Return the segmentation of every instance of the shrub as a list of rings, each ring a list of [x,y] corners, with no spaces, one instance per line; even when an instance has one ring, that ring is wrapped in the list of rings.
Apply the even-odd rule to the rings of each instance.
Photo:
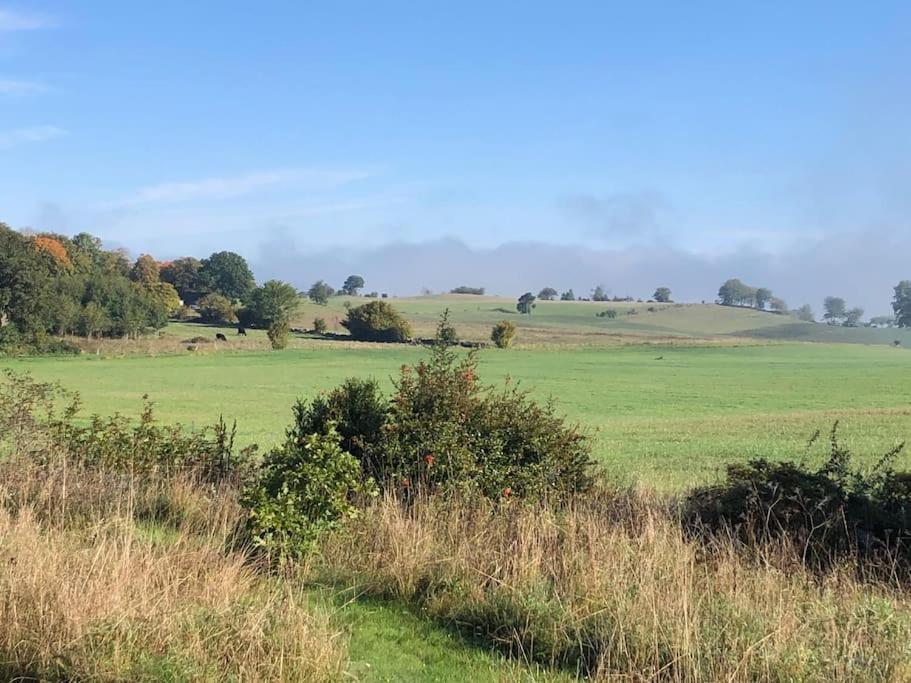
[[[325,319],[321,317],[315,317],[313,323],[313,331],[319,334],[323,334],[328,330],[327,324]]]
[[[437,331],[437,341],[451,345],[455,345],[459,343],[459,337],[454,327],[449,322],[449,309],[447,308],[444,312]]]
[[[497,347],[503,349],[511,347],[514,341],[516,334],[516,327],[511,321],[501,321],[492,328],[491,339]]]
[[[237,317],[235,307],[233,303],[223,295],[215,293],[211,293],[201,298],[198,303],[198,311],[203,322],[212,323],[233,323],[237,321]]]
[[[295,409],[295,421],[288,438],[300,443],[313,433],[326,433],[328,427],[337,425],[339,444],[361,463],[362,470],[384,488],[403,492],[407,497],[416,489],[429,492],[465,492],[498,499],[505,495],[561,498],[591,487],[590,441],[574,426],[567,425],[551,404],[535,404],[526,394],[509,385],[498,391],[479,384],[475,352],[462,355],[439,337],[447,322],[442,318],[430,358],[413,367],[403,366],[391,402],[383,398],[375,381],[352,380],[309,404],[299,403]]]
[[[398,311],[387,302],[379,299],[359,306],[350,308],[347,313],[347,319],[342,323],[354,339],[366,341],[393,342],[403,342],[409,340],[412,335],[411,326]]]
[[[291,430],[284,445],[270,452],[263,462],[258,481],[244,491],[243,502],[249,509],[247,528],[251,541],[280,563],[305,556],[310,552],[319,535],[324,531],[338,527],[342,521],[356,516],[355,496],[375,493],[372,481],[362,481],[361,469],[357,460],[340,447],[338,433],[331,427],[324,433],[314,433],[301,438]]]
[[[178,310],[176,314],[176,318],[181,321],[185,321],[192,320],[200,316],[194,309],[189,306],[183,305]]]
[[[287,319],[279,319],[272,322],[268,327],[267,334],[273,350],[281,350],[287,347],[290,329]]]
[[[617,316],[617,311],[614,309],[607,309],[596,314],[597,317],[602,317],[610,319],[615,319]]]
[[[20,352],[22,348],[22,337],[16,325],[12,323],[8,323],[0,327],[0,353],[9,354],[14,354]]]
[[[696,531],[733,533],[746,544],[753,545],[772,540],[782,540],[795,546],[803,558],[815,564],[825,564],[842,555],[857,552],[862,554],[888,552],[900,554],[906,564],[911,558],[911,473],[892,471],[890,464],[904,447],[903,443],[883,455],[875,468],[867,472],[850,469],[851,453],[837,442],[837,421],[831,430],[829,458],[821,468],[813,469],[803,463],[775,462],[759,459],[727,466],[726,480],[718,485],[698,488],[687,497],[685,505],[687,526]]]
[[[382,440],[389,413],[389,399],[383,395],[377,382],[372,379],[349,378],[340,386],[327,393],[319,395],[310,402],[300,401],[293,407],[294,421],[288,436],[301,443],[309,435],[315,433],[325,434],[333,426],[339,436],[341,447],[356,458],[365,474],[379,480],[384,479],[386,466]]]
[[[29,376],[6,371],[6,380],[0,387],[0,453],[9,453],[40,466],[47,466],[63,456],[70,466],[139,475],[153,472],[166,476],[182,472],[191,472],[208,481],[243,478],[249,468],[255,446],[235,452],[236,424],[230,427],[221,419],[211,427],[197,430],[179,425],[157,425],[152,404],[147,399],[138,423],[120,415],[105,417],[94,415],[87,419],[78,419],[79,395],[67,393],[54,384],[36,382]]]

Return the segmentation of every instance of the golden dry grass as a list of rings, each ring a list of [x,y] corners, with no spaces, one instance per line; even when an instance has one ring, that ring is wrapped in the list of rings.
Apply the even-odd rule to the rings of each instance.
[[[0,490],[4,505],[0,511],[0,674],[6,678],[86,680],[337,680],[344,667],[344,644],[323,613],[311,606],[300,584],[273,581],[252,568],[240,553],[226,551],[236,503],[225,493],[211,497],[187,480],[155,485],[144,491],[128,486],[104,486],[104,476],[70,474],[67,493],[60,471],[49,477],[34,473],[13,479]],[[141,520],[157,510],[159,514],[156,525]]]
[[[729,542],[707,549],[685,538],[674,518],[654,505],[616,495],[563,512],[541,507],[470,505],[427,500],[407,509],[392,499],[381,500],[367,510],[351,535],[340,535],[325,541],[323,579],[350,583],[364,592],[407,601],[433,617],[491,643],[521,659],[558,666],[601,680],[734,681],[829,680],[903,681],[911,678],[911,602],[901,589],[861,581],[850,565],[821,577],[806,572],[781,549],[769,549],[759,560],[746,558]]]

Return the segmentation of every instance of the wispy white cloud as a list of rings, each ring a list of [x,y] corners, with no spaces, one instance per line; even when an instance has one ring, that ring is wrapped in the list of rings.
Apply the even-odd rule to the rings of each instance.
[[[66,131],[59,127],[47,125],[43,125],[0,131],[0,149],[7,149],[22,144],[48,141],[66,135]]]
[[[0,8],[0,32],[7,32],[33,30],[51,28],[56,25],[56,21],[50,16],[43,14],[22,12],[6,8]]]
[[[48,87],[43,83],[32,81],[13,79],[4,79],[0,78],[0,95],[22,95],[39,94],[47,91]]]
[[[156,203],[168,203],[201,200],[215,200],[228,199],[250,194],[257,191],[280,186],[292,186],[316,191],[332,189],[341,185],[369,177],[369,172],[357,170],[294,169],[281,169],[230,177],[218,177],[187,181],[162,183],[141,188],[132,196],[117,204],[124,205],[136,205]]]

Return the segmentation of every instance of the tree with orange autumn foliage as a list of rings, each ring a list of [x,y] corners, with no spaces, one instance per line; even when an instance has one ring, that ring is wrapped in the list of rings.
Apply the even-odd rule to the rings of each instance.
[[[33,238],[33,243],[36,250],[51,257],[57,266],[67,269],[72,268],[72,263],[67,252],[65,247],[56,239],[52,237],[39,235]]]

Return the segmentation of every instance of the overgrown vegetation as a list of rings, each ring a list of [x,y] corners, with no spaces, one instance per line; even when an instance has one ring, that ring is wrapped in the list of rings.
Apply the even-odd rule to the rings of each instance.
[[[888,563],[891,570],[900,565],[907,572],[911,558],[911,473],[893,471],[892,464],[905,445],[900,444],[883,455],[875,466],[867,471],[853,469],[850,451],[838,442],[836,421],[829,438],[829,457],[818,469],[799,462],[771,462],[761,459],[727,466],[726,478],[722,483],[693,491],[686,499],[688,526],[695,531],[729,534],[752,546],[777,541],[791,544],[804,559],[816,566],[830,564],[856,554]]]

